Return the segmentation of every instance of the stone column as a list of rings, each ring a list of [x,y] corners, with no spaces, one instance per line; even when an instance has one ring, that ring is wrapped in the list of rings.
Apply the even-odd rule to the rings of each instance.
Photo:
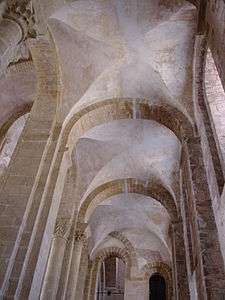
[[[56,299],[65,299],[66,295],[67,286],[68,284],[70,267],[72,259],[73,253],[74,237],[74,224],[72,224],[70,229],[70,233],[66,246],[65,250],[64,255],[63,263],[61,273],[57,295]]]
[[[101,264],[101,261],[98,260],[93,263],[93,268],[91,273],[90,284],[89,298],[87,299],[92,300],[96,300],[96,295],[98,279],[98,271]]]
[[[218,236],[212,204],[212,200],[210,197],[210,193],[202,152],[200,138],[198,137],[192,137],[183,143],[184,158],[183,162],[190,210],[190,221],[192,225],[194,250],[194,270],[196,277],[197,290],[199,299],[225,299],[225,278],[224,267]]]
[[[88,264],[88,266],[86,275],[85,280],[84,290],[83,297],[84,300],[89,300],[90,290],[91,285],[91,281],[93,269],[93,265],[91,261],[89,259]]]
[[[84,298],[83,293],[84,295],[84,289],[86,276],[87,272],[88,264],[88,249],[87,245],[84,245],[82,252],[80,266],[79,270],[79,274],[76,289],[76,294],[75,299],[82,299]]]
[[[185,246],[184,242],[183,225],[182,221],[174,223],[173,223],[171,227],[172,243],[173,265],[174,287],[174,291],[175,299],[190,299],[189,293],[188,280],[186,261]]]
[[[70,267],[70,270],[68,284],[67,288],[66,299],[67,299],[75,300],[76,288],[78,278],[80,263],[82,251],[83,246],[86,241],[86,235],[84,231],[80,230],[76,230],[74,238],[74,243],[72,259]]]
[[[14,297],[16,289],[22,284],[17,284],[24,274],[22,268],[26,268],[25,257],[31,254],[31,249],[28,245],[33,231],[39,205],[40,205],[43,191],[58,135],[54,136],[56,125],[54,121],[57,101],[57,75],[54,58],[51,46],[46,38],[42,36],[36,39],[32,47],[32,56],[37,73],[38,87],[36,99],[15,150],[5,176],[0,195],[0,203],[1,207],[0,216],[1,221],[0,228],[1,249],[0,254],[0,284],[1,288],[0,293],[0,297]],[[32,278],[33,274],[31,271],[28,278]],[[48,78],[48,88],[46,85],[46,78]],[[43,57],[46,61],[43,64]],[[29,290],[22,290],[29,293]],[[34,231],[38,234],[40,232]]]
[[[69,225],[70,219],[57,219],[54,234],[47,266],[43,285],[41,294],[40,299],[44,300],[44,299],[48,300],[52,299],[52,300],[56,299],[58,287],[62,266],[64,254],[65,249],[69,232]]]

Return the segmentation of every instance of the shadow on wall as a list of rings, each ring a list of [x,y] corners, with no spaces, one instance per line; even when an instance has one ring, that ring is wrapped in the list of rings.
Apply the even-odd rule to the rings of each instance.
[[[25,124],[26,121],[29,115],[29,113],[26,114],[18,118],[10,127],[6,133],[0,145],[0,181],[4,174],[9,164],[14,151]]]

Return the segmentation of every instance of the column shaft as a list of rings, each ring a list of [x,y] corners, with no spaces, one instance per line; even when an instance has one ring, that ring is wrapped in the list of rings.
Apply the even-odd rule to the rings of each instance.
[[[83,244],[82,240],[74,243],[73,254],[71,263],[69,277],[67,289],[66,298],[66,299],[70,300],[68,299],[74,300],[75,298],[77,281],[78,277],[80,263]]]
[[[83,296],[84,300],[89,300],[90,291],[91,285],[91,280],[92,276],[93,268],[91,261],[89,259],[88,266],[88,267],[85,280],[84,292]]]
[[[56,299],[56,298],[61,271],[63,258],[64,253],[66,245],[66,239],[65,239],[61,237],[54,237],[53,239],[50,253],[47,267],[44,281],[40,298],[42,300],[52,300]]]
[[[73,240],[69,239],[68,240],[64,255],[63,263],[59,285],[56,299],[65,299],[66,295],[67,286],[68,284],[70,267],[72,259],[73,253]]]
[[[188,280],[187,272],[186,259],[185,248],[184,241],[183,226],[182,222],[178,223],[173,223],[172,226],[172,231],[173,248],[172,246],[173,254],[173,265],[174,271],[173,269],[174,274],[175,294],[176,299],[190,299],[189,293]]]
[[[75,300],[77,282],[78,280],[79,269],[80,265],[81,257],[83,246],[86,241],[86,237],[85,232],[79,229],[75,231],[74,243],[72,259],[70,267],[69,277],[68,282],[66,295],[66,299],[68,299]]]
[[[70,224],[70,219],[64,218],[58,218],[55,225],[54,236],[52,241],[50,253],[45,274],[40,299],[52,299],[52,300],[56,299],[58,288],[62,267],[64,255],[65,250],[69,234]]]
[[[89,298],[87,299],[92,300],[96,300],[96,295],[98,279],[98,271],[100,262],[96,262],[93,264],[93,268],[91,273],[90,284]]]
[[[75,299],[83,299],[84,289],[85,282],[88,265],[88,251],[87,247],[84,246],[82,252],[80,265],[79,272],[79,274],[76,289],[76,294]]]

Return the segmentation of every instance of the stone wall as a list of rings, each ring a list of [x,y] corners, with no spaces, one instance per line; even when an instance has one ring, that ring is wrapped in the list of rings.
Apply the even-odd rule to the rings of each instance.
[[[205,33],[207,37],[208,44],[212,52],[213,57],[224,89],[225,89],[225,63],[224,59],[225,51],[225,43],[224,39],[225,33],[225,4],[223,0],[212,0],[210,1],[201,1],[202,5],[205,9],[204,24],[205,22]]]
[[[225,139],[224,135],[225,129],[225,121],[224,117],[225,111],[225,93],[216,67],[210,50],[209,48],[206,56],[205,77],[205,90],[207,99],[209,106],[209,115],[211,120],[212,128],[214,132],[215,139],[217,143],[217,147],[220,154],[221,152],[221,163],[224,167],[225,155]]]

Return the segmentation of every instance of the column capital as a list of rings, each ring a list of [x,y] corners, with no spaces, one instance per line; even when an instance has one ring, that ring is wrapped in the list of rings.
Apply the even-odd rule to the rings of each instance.
[[[20,1],[20,2],[13,0],[9,1],[8,1],[5,12],[3,16],[5,18],[13,20],[19,24],[20,25],[23,32],[23,40],[25,40],[28,38],[35,38],[38,33],[39,33],[39,29],[36,23],[35,13],[32,5],[32,1],[28,0]]]
[[[66,218],[60,218],[56,220],[56,222],[54,232],[54,237],[58,238],[62,238],[66,240],[67,240],[69,236],[70,224],[70,220]]]
[[[82,229],[78,229],[75,231],[74,238],[75,243],[77,242],[81,242],[85,243],[87,241],[87,237],[85,231],[81,230]]]
[[[31,0],[25,0],[21,1],[13,0],[7,0],[3,15],[0,26],[4,28],[5,24],[9,24],[7,26],[14,27],[8,29],[9,32],[14,33],[14,37],[11,39],[7,57],[8,58],[4,60],[8,63],[3,67],[5,67],[4,72],[9,64],[14,64],[19,61],[26,60],[31,60],[31,56],[29,46],[27,41],[31,39],[35,39],[41,32],[39,28],[39,24],[36,22],[36,18],[34,8]],[[18,32],[15,34],[15,27],[17,27]]]

